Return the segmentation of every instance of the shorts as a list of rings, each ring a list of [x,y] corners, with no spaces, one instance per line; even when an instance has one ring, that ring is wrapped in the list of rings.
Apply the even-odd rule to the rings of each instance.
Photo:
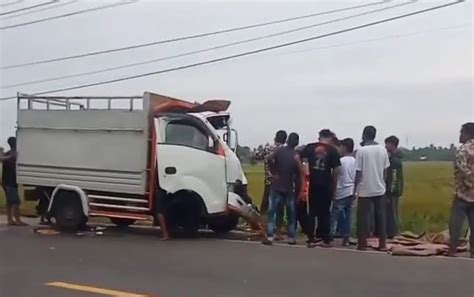
[[[5,193],[6,199],[6,206],[8,207],[19,206],[21,203],[18,192],[18,187],[4,186],[2,186],[3,189]]]
[[[167,198],[159,194],[159,196],[155,201],[155,210],[156,214],[164,215],[165,213],[166,204],[164,200]]]

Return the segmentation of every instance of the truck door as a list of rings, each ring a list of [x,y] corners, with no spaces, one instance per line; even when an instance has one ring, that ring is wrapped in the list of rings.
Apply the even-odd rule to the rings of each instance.
[[[164,115],[155,120],[155,127],[158,135],[157,156],[158,180],[160,187],[169,193],[175,193],[182,190],[192,191],[198,194],[203,200],[210,215],[226,211],[227,204],[226,162],[224,150],[219,142],[216,134],[202,121],[190,115]]]

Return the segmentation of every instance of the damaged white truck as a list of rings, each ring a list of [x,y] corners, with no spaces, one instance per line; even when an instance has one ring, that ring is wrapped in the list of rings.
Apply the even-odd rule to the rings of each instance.
[[[237,134],[229,125],[230,116],[226,112],[231,102],[223,100],[213,100],[198,104],[151,93],[136,97],[53,97],[18,95],[18,126],[17,130],[18,152],[17,174],[19,183],[33,189],[35,198],[49,199],[47,214],[60,229],[77,229],[86,224],[91,216],[107,217],[118,226],[128,226],[139,220],[157,219],[155,207],[157,199],[165,199],[167,203],[166,215],[172,229],[179,229],[188,234],[196,234],[199,228],[206,226],[217,232],[228,232],[237,226],[239,216],[246,216],[251,210],[246,189],[246,180],[240,163],[234,151],[229,145],[237,146]],[[224,131],[220,137],[217,130]]]

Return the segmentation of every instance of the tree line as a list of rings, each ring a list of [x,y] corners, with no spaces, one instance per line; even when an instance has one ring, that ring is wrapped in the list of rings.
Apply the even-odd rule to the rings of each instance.
[[[401,147],[400,150],[402,157],[403,161],[419,161],[421,162],[426,161],[454,161],[455,156],[456,152],[456,148],[454,144],[452,144],[448,147],[444,147],[432,145],[425,147],[414,147],[411,149]],[[252,148],[248,146],[238,146],[236,152],[238,156],[242,163],[256,163],[257,161],[254,157],[266,146],[269,144]]]

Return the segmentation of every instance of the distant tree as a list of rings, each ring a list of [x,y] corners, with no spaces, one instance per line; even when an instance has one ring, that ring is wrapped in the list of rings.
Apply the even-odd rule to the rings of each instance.
[[[456,150],[455,144],[451,144],[449,147],[442,147],[432,144],[426,147],[413,147],[409,149],[402,147],[399,149],[401,153],[403,161],[454,161]],[[238,151],[239,158],[244,162],[248,162],[255,163],[258,161],[262,161],[262,155],[266,148],[270,145],[268,143],[265,145],[260,145],[252,150],[246,150],[243,152],[241,147]],[[247,158],[249,152],[251,157]]]
[[[453,144],[449,148],[437,147],[433,145],[428,146],[430,147],[415,148],[415,147],[410,150],[406,149],[400,149],[403,150],[404,160],[411,161],[453,161],[455,156],[455,148]]]
[[[247,163],[251,162],[252,158],[252,151],[250,147],[246,146],[238,146],[236,152],[236,153],[238,157],[242,163]]]

